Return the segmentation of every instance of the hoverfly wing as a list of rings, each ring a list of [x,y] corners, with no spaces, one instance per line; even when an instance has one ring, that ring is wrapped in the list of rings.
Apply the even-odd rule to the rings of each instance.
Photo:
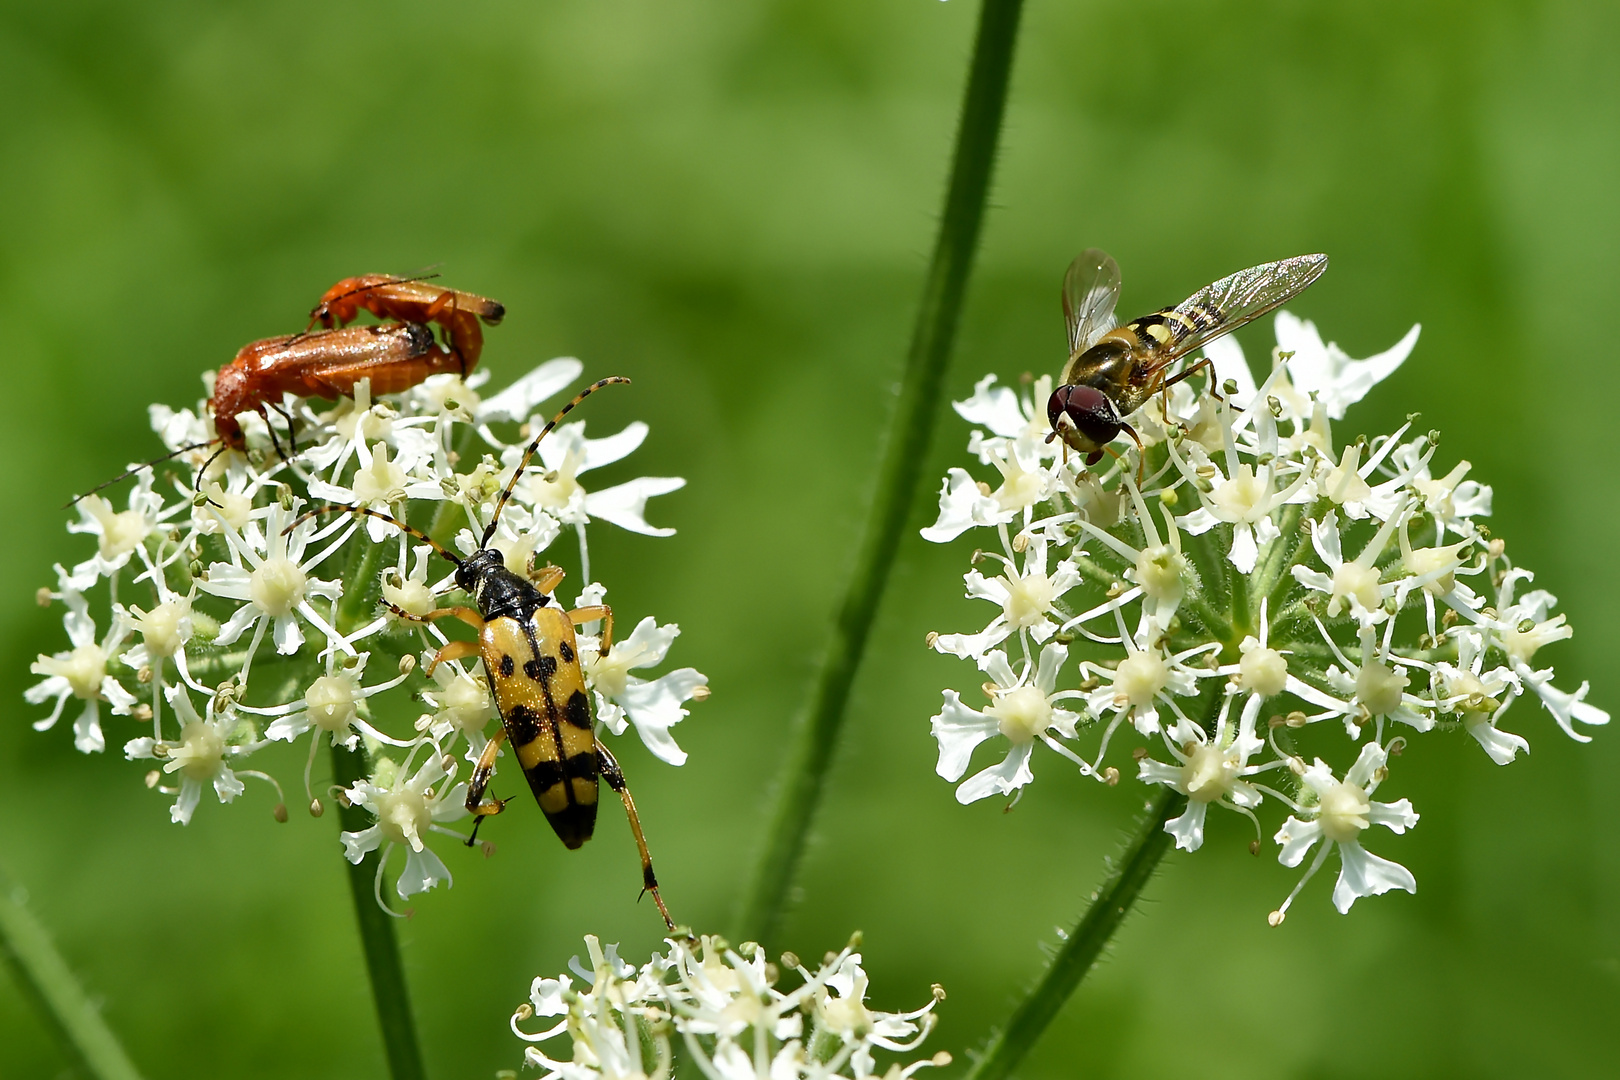
[[[1206,286],[1172,309],[1178,317],[1166,322],[1173,334],[1167,353],[1153,367],[1159,368],[1275,309],[1311,285],[1327,269],[1328,255],[1309,254],[1247,268]]]
[[[1071,358],[1085,351],[1104,333],[1116,325],[1114,313],[1121,287],[1120,269],[1114,259],[1099,249],[1087,249],[1072,262],[1064,277],[1062,299],[1068,334]]]

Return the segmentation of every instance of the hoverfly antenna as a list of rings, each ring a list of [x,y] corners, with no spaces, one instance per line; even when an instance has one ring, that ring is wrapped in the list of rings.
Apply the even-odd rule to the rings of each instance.
[[[305,512],[282,530],[282,535],[286,535],[305,521],[331,513],[340,512],[379,519],[393,525],[406,533],[430,545],[437,553],[451,561],[459,567],[463,562],[462,558],[420,530],[387,514],[364,507],[347,504],[333,504],[329,503]]]
[[[184,446],[172,452],[131,468],[75,497],[61,509],[69,509],[85,498],[142,470],[152,468],[159,464],[194,450],[205,448],[212,444],[213,440],[206,442]]]
[[[563,407],[530,443],[506,487],[503,491],[480,541],[480,548],[487,547],[496,529],[500,514],[515,488],[517,482],[544,438],[576,407],[587,397],[606,386],[614,384],[629,384],[631,379],[620,376],[612,376],[598,380],[585,388]]]

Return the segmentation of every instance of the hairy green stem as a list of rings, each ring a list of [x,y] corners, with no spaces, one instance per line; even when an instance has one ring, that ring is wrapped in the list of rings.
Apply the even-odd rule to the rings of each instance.
[[[415,1029],[395,928],[395,917],[381,909],[374,895],[374,886],[382,853],[380,848],[367,853],[360,862],[347,867],[351,894],[373,993],[382,1038],[392,1080],[422,1080],[426,1074]],[[369,763],[363,747],[351,751],[335,745],[332,749],[334,782],[346,788],[369,774]],[[372,825],[369,814],[359,806],[340,806],[339,820],[346,831],[360,831]]]
[[[1173,841],[1163,826],[1186,806],[1186,797],[1165,786],[1149,802],[1123,854],[1099,889],[1077,926],[1064,940],[1041,979],[1018,1005],[1005,1027],[995,1034],[967,1076],[969,1080],[1000,1080],[1012,1071],[1035,1044],[1087,974],[1100,953],[1118,929]]]
[[[963,298],[979,236],[1006,99],[1022,0],[983,0],[942,217],[894,413],[886,436],[876,489],[855,566],[837,611],[832,635],[810,694],[808,709],[796,727],[777,789],[761,854],[743,902],[738,925],[741,938],[765,942],[773,934],[803,850],[842,725],[850,689],[905,526],[936,417]]]
[[[395,918],[379,906],[374,891],[383,850],[379,848],[367,853],[359,863],[347,866],[350,889],[390,1075],[395,1080],[421,1080],[426,1076],[411,1009],[395,927]],[[371,606],[369,598],[382,562],[383,545],[371,544],[365,535],[359,535],[343,576],[343,592],[334,612],[334,624],[340,633],[349,633],[364,620]],[[351,750],[333,745],[332,760],[334,782],[345,789],[370,774],[371,765],[363,745]],[[358,832],[372,825],[369,813],[357,805],[340,805],[339,820],[344,831]]]
[[[99,1080],[138,1080],[139,1075],[119,1042],[54,945],[46,929],[26,907],[24,891],[0,869],[0,955],[22,991],[51,1029],[78,1072]]]

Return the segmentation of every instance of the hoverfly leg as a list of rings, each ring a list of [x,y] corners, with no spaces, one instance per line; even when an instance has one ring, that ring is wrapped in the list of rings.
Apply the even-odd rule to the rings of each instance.
[[[1206,355],[1187,368],[1161,384],[1160,391],[1167,392],[1170,387],[1185,380],[1200,370],[1208,368],[1210,373],[1209,379],[1210,383],[1208,391],[1217,401],[1225,401],[1218,391],[1216,383],[1216,374],[1212,360]]]
[[[1139,489],[1144,481],[1145,449],[1138,435],[1130,425],[1122,421],[1121,429],[1131,437],[1138,451],[1138,459],[1137,480]]]

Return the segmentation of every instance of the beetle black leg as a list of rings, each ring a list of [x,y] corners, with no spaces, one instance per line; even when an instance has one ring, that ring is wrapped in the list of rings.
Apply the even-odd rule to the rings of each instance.
[[[674,931],[675,925],[661,897],[646,841],[635,805],[620,767],[610,751],[598,739],[596,746],[601,779],[622,799],[640,855],[644,882],[644,891],[651,894],[668,928]]]
[[[282,406],[271,402],[268,406],[280,415],[287,424],[287,435],[292,454],[283,454],[284,460],[298,453],[293,418]],[[272,439],[274,442],[274,435],[272,431]],[[277,451],[281,452],[278,444]]]

